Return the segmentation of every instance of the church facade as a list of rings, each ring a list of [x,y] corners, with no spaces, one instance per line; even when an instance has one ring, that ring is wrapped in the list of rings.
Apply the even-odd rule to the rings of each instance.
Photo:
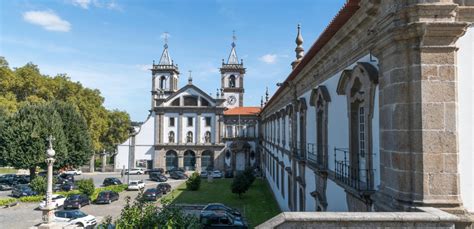
[[[182,168],[188,171],[198,171],[216,169],[230,173],[244,169],[250,166],[257,165],[256,142],[258,129],[257,118],[260,107],[243,107],[244,97],[244,82],[245,70],[242,60],[238,60],[234,41],[227,62],[222,61],[220,87],[215,96],[211,96],[192,82],[191,76],[189,76],[187,85],[178,89],[180,74],[178,66],[171,60],[167,43],[165,46],[159,62],[152,65],[151,108],[149,118],[138,127],[136,132],[125,142],[119,145],[114,168],[118,170],[129,167],[136,168],[163,168],[167,170],[174,168]]]

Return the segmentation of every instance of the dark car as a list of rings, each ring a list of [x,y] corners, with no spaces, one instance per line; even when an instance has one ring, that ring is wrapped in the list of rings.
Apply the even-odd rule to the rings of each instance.
[[[16,177],[15,175],[14,182],[16,184],[29,184],[30,182],[30,176],[28,175],[17,175]]]
[[[231,208],[221,203],[211,203],[207,205],[206,205],[201,212],[201,214],[205,213],[206,212],[226,212],[235,216],[236,216],[240,217],[241,215],[240,211],[236,210],[238,209]]]
[[[60,190],[65,191],[71,191],[75,189],[75,184],[71,182],[67,182],[65,183],[60,185]]]
[[[154,181],[161,182],[165,182],[169,179],[166,176],[160,173],[154,172],[155,173],[150,173],[149,175],[149,179]]]
[[[146,190],[143,195],[143,199],[149,201],[155,201],[160,197],[162,196],[162,192],[160,191],[156,188],[150,188]]]
[[[207,212],[200,215],[200,221],[205,229],[218,228],[230,228],[241,229],[245,229],[249,228],[247,223],[243,218],[235,216],[226,212],[219,213],[217,212]]]
[[[185,170],[181,168],[172,168],[169,170],[165,172],[167,173],[171,173],[177,171],[183,172],[184,174]]]
[[[74,208],[78,209],[82,207],[83,206],[88,205],[90,204],[90,200],[88,196],[83,194],[77,194],[67,197],[67,198],[64,203],[64,209],[69,209]]]
[[[155,173],[159,173],[164,174],[165,172],[163,168],[155,168],[151,169],[145,170],[145,174]]]
[[[224,173],[224,177],[227,178],[233,178],[234,176],[233,171],[227,171]]]
[[[72,183],[70,182],[74,183],[75,179],[74,180],[74,175],[68,174],[66,174],[62,173],[64,174],[59,174],[57,177],[57,182],[55,182],[59,184]]]
[[[123,183],[119,180],[121,179],[115,178],[105,178],[103,182],[103,186],[118,185]]]
[[[114,201],[119,200],[119,195],[117,192],[111,191],[103,191],[99,193],[97,198],[95,202],[95,203],[100,204],[104,204],[108,203],[109,204]]]
[[[19,184],[21,185],[16,185],[12,190],[12,194],[10,194],[14,197],[18,197],[17,198],[25,196],[30,196],[37,195],[37,193],[36,192],[32,190],[30,186],[25,184]]]
[[[7,175],[0,176],[0,191],[11,190],[12,190],[13,186],[17,185],[16,184],[15,179],[16,175],[14,174],[5,174]]]
[[[157,185],[157,189],[160,193],[165,194],[169,192],[170,190],[171,192],[171,186],[167,183],[161,183]]]
[[[188,177],[184,172],[178,171],[172,171],[174,172],[170,172],[170,177],[173,179],[187,179]]]

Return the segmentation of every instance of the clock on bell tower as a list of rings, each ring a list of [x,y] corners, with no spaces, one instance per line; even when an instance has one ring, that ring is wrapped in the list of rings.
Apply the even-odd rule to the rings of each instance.
[[[221,87],[223,90],[223,95],[226,100],[225,106],[229,108],[239,107],[243,106],[244,83],[244,79],[245,69],[243,65],[243,60],[238,60],[235,48],[236,47],[235,42],[236,39],[234,34],[233,41],[231,45],[232,48],[226,63],[223,58],[222,65],[220,69],[221,75]]]

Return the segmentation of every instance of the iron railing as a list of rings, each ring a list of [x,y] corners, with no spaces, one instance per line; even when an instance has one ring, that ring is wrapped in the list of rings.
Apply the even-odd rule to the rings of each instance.
[[[324,157],[324,147],[328,146],[311,143],[307,143],[306,152],[306,157],[308,161],[308,162],[312,163],[318,167],[320,169],[327,169],[327,157]]]
[[[353,188],[360,191],[373,191],[373,185],[374,169],[370,168],[362,168],[358,165],[352,165],[348,157],[349,150],[345,148],[334,148],[335,168],[335,179],[340,182]]]

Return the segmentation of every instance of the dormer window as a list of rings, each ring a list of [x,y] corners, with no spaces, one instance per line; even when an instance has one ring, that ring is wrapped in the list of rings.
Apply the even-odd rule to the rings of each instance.
[[[229,86],[230,88],[234,88],[236,87],[236,83],[235,80],[236,82],[236,77],[233,75],[232,74],[229,78]]]

